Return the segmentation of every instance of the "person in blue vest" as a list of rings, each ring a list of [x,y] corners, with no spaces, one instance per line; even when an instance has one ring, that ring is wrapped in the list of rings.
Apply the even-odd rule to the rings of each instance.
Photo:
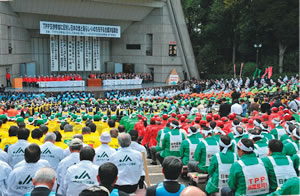
[[[38,170],[35,174],[32,180],[33,185],[35,186],[33,190],[32,191],[25,194],[25,196],[60,196],[60,194],[56,194],[55,192],[51,192],[52,189],[55,184],[56,176],[56,172],[51,168],[46,167]]]
[[[107,162],[106,162],[99,167],[98,174],[97,178],[100,184],[95,186],[92,186],[88,188],[83,190],[79,195],[80,196],[96,196],[101,195],[120,196],[128,196],[128,194],[117,189],[113,187],[118,178],[118,169],[113,163]]]
[[[146,196],[166,196],[164,195],[173,196],[179,196],[184,189],[186,187],[182,184],[178,183],[177,179],[181,173],[183,165],[181,159],[174,156],[169,156],[164,159],[164,160],[162,164],[163,169],[163,173],[165,177],[164,181],[157,184],[146,189]]]

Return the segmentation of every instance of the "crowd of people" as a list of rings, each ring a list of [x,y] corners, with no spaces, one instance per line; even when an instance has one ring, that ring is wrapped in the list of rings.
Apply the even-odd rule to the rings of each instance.
[[[92,73],[88,76],[91,78],[99,78],[103,80],[114,79],[121,79],[119,80],[126,79],[143,79],[144,82],[148,82],[153,81],[153,78],[152,74],[148,73],[125,73],[119,72],[121,73]]]
[[[200,195],[220,193],[224,195],[283,195],[299,194],[299,153],[300,129],[299,112],[300,108],[299,87],[299,78],[295,77],[287,80],[277,81],[284,83],[279,85],[266,82],[262,87],[255,86],[246,91],[245,86],[232,85],[229,91],[216,85],[219,81],[210,81],[204,86],[204,81],[186,81],[178,86],[163,90],[159,89],[146,89],[138,92],[139,96],[130,96],[119,93],[117,97],[109,96],[105,99],[99,99],[89,92],[68,92],[56,94],[8,93],[0,93],[0,194],[11,196],[22,195],[83,195],[126,195],[131,194],[144,187],[145,172],[143,154],[151,160],[151,165],[162,165],[165,181],[147,188],[146,195]],[[189,171],[209,175],[204,191],[191,186],[185,186],[177,181],[184,167]],[[198,83],[202,89],[198,93],[195,87]]]
[[[78,74],[74,74],[70,73],[72,74],[55,75],[53,74],[49,76],[32,76],[26,76],[26,75],[22,78],[23,86],[26,87],[38,87],[38,82],[42,82],[57,81],[67,81],[82,80],[82,77]],[[10,78],[9,79],[10,81]]]

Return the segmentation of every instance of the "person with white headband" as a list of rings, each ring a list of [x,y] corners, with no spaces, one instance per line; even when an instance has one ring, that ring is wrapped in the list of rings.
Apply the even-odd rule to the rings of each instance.
[[[269,141],[268,148],[269,148],[268,157],[261,158],[266,168],[270,168],[269,171],[270,191],[271,192],[272,192],[278,189],[276,188],[281,188],[281,187],[284,183],[286,181],[290,178],[295,177],[297,176],[294,168],[292,159],[288,156],[282,154],[283,146],[282,142],[279,140],[273,139]]]
[[[173,120],[170,124],[170,132],[166,133],[162,141],[162,150],[160,154],[157,154],[157,158],[160,162],[162,164],[164,158],[168,156],[173,156],[180,157],[180,147],[182,143],[185,139],[185,135],[179,130],[180,126],[178,121],[177,120]]]
[[[280,140],[281,141],[284,143],[288,141],[285,140],[292,140],[291,137],[292,131],[297,127],[291,122],[286,122],[285,127],[286,134],[281,137]]]
[[[238,155],[241,159],[232,164],[229,174],[228,183],[229,187],[222,188],[221,195],[231,195],[235,192],[235,195],[265,195],[269,193],[269,182],[267,170],[264,165],[261,159],[256,157],[254,150],[254,145],[250,139],[244,138],[239,141],[237,145],[238,149]]]
[[[180,149],[180,157],[182,158],[183,164],[183,165],[187,165],[189,161],[193,161],[194,159],[194,155],[196,148],[200,141],[200,140],[198,137],[198,129],[194,127],[189,127],[188,130],[188,134],[189,134],[187,139],[182,142]]]
[[[233,127],[233,132],[230,132],[228,135],[232,140],[234,152],[237,153],[237,143],[238,143],[240,139],[244,138],[248,138],[248,134],[245,134],[245,131],[243,127],[241,126],[235,126],[237,127]]]
[[[202,133],[204,140],[201,141],[197,146],[194,156],[195,161],[190,161],[188,164],[188,170],[191,171],[195,171],[201,173],[207,173],[208,169],[209,164],[210,166],[210,161],[213,155],[219,152],[219,145],[215,138],[213,136],[213,130],[210,129],[206,127],[202,130]]]
[[[261,158],[267,156],[268,150],[268,141],[261,133],[261,128],[259,127],[255,127],[254,129],[250,130],[248,135],[251,140],[253,141],[255,149],[254,150],[255,154],[256,152],[257,157]]]
[[[275,139],[275,138],[270,132],[268,124],[266,122],[262,122],[260,125],[261,131],[262,131],[261,133],[264,137],[265,138],[268,140]]]
[[[299,143],[300,139],[300,128],[299,127],[295,128],[292,132],[292,135],[291,136],[292,140],[285,140],[288,142],[284,142],[284,146],[283,153],[292,157],[295,154],[299,153],[299,149],[300,147]]]
[[[220,138],[219,142],[220,148],[220,153],[215,154],[212,158],[208,169],[208,173],[210,177],[208,181],[205,189],[207,193],[211,194],[212,193],[217,192],[223,188],[224,187],[228,187],[227,181],[228,181],[229,172],[232,164],[237,161],[237,154],[233,152],[233,145],[230,137],[229,136],[222,135]]]
[[[271,133],[273,136],[274,134],[275,139],[279,139],[285,134],[286,134],[284,129],[281,125],[281,121],[280,118],[274,118],[273,120],[272,118],[272,123],[273,123],[275,128],[271,130],[270,134]]]

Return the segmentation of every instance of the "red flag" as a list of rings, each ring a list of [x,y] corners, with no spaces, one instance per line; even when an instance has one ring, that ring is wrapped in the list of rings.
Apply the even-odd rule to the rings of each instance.
[[[236,64],[234,64],[234,78],[236,78]]]
[[[242,75],[242,70],[244,65],[243,61],[241,64],[240,75],[240,79]]]
[[[270,67],[266,68],[265,67],[265,72],[262,76],[261,78],[263,78],[267,75],[269,68]]]
[[[268,69],[268,78],[270,79],[272,75],[272,68],[274,68],[270,66]]]

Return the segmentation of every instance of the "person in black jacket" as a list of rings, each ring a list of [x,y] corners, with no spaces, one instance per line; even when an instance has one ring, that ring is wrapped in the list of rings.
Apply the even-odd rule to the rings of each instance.
[[[178,183],[177,179],[181,173],[183,165],[182,161],[178,158],[174,156],[169,156],[164,159],[164,160],[162,164],[163,169],[163,173],[165,177],[164,181],[148,188],[147,188],[146,192],[146,196],[162,196],[174,193],[177,193],[178,195],[184,190],[185,186],[181,184]]]
[[[36,172],[34,178],[33,176],[32,182],[35,187],[31,192],[32,193],[26,193],[25,196],[53,196],[57,195],[58,196],[62,196],[59,194],[54,193],[56,192],[51,192],[52,189],[55,183],[56,177],[56,172],[51,168],[46,167],[40,169]]]
[[[227,104],[226,98],[223,98],[222,100],[222,104],[220,105],[219,112],[220,117],[228,116],[231,111],[231,106],[228,102]]]

